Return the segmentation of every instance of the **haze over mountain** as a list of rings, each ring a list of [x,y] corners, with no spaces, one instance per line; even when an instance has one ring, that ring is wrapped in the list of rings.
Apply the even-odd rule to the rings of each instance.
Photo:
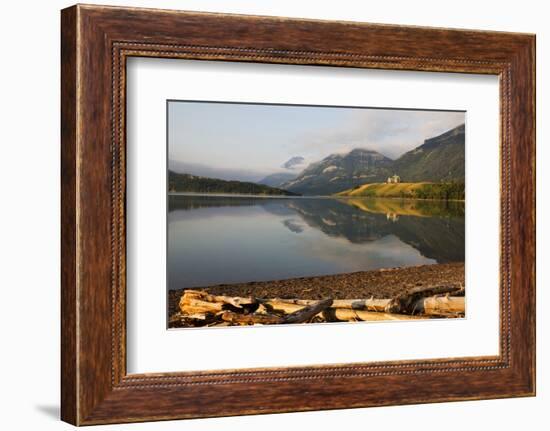
[[[283,172],[281,173],[275,173],[267,176],[257,183],[273,187],[279,187],[283,184],[296,178],[299,172],[289,173],[291,172]]]
[[[230,181],[234,180],[248,182],[260,182],[261,179],[265,177],[265,173],[241,168],[221,168],[209,166],[205,164],[191,163],[173,160],[169,159],[168,169],[173,172],[183,174],[188,174],[205,177],[214,178]]]

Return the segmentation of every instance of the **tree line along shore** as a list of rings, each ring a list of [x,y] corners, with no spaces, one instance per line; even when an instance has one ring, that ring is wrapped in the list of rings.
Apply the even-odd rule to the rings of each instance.
[[[369,183],[356,186],[350,189],[333,194],[328,196],[337,197],[421,199],[463,201],[465,197],[465,186],[463,182],[403,182],[399,183]],[[249,182],[229,181],[186,174],[179,174],[169,171],[169,192],[173,193],[226,194],[265,196],[280,196],[295,197],[302,195],[278,188]]]

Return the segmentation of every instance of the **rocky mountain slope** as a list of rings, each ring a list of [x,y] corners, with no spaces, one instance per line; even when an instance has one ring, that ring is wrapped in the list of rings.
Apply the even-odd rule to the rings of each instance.
[[[316,163],[311,164],[294,179],[280,185],[281,188],[297,193],[308,195],[328,195],[369,182],[378,182],[386,179],[392,172],[393,161],[378,152],[364,149],[355,149],[346,154],[333,154]]]
[[[394,169],[398,175],[400,175],[402,181],[408,182],[427,181],[437,182],[444,181],[464,181],[465,175],[465,125],[463,124],[438,136],[425,140],[424,144],[406,153],[394,162]]]

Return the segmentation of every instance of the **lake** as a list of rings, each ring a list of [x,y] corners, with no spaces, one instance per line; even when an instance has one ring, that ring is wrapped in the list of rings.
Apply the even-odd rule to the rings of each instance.
[[[168,199],[168,289],[177,289],[256,281],[262,281],[353,272],[393,267],[464,261],[465,251],[464,202],[418,201],[407,201],[395,199],[329,198],[297,198],[196,195],[170,195]]]

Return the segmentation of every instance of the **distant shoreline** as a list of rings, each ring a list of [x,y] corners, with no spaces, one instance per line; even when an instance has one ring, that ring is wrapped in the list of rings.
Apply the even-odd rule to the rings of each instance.
[[[332,199],[336,200],[353,199],[369,199],[378,200],[383,199],[392,200],[415,201],[432,201],[443,202],[447,201],[456,202],[465,202],[465,200],[455,199],[416,198],[408,197],[361,196],[355,196],[345,195],[341,196],[333,195],[309,195],[305,196],[271,195],[243,194],[219,193],[207,193],[185,192],[168,192],[168,196],[220,197],[238,197],[255,198],[278,199]]]
[[[277,195],[259,194],[227,193],[209,193],[187,192],[168,192],[168,196],[194,196],[199,197],[203,196],[220,197],[240,197],[255,198],[278,199],[317,199],[321,198],[326,199],[333,199],[336,197],[330,196],[303,196]]]

